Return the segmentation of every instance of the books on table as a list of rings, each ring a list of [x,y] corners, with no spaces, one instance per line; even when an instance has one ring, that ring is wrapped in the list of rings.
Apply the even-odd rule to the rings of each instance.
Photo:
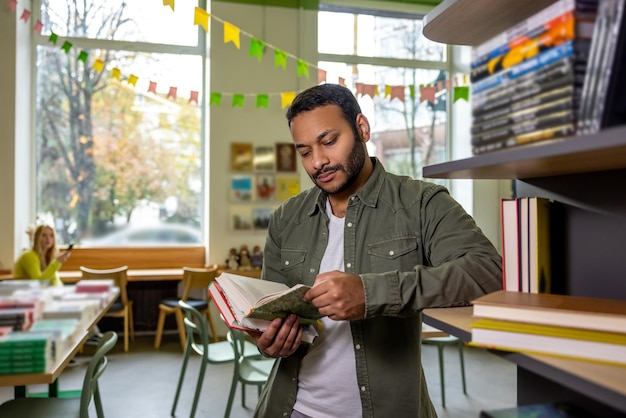
[[[273,282],[222,272],[209,287],[209,294],[216,304],[226,323],[231,328],[261,332],[265,330],[273,318],[284,317],[292,313],[299,316],[304,329],[302,340],[311,343],[317,334],[316,327],[319,319],[323,317],[315,307],[310,303],[303,301],[303,296],[310,287],[303,285],[297,285],[291,288],[282,283]]]
[[[477,320],[471,324],[471,345],[507,351],[549,355],[584,360],[626,365],[626,301],[563,295],[514,292],[502,290],[488,294],[473,301],[473,315]]]

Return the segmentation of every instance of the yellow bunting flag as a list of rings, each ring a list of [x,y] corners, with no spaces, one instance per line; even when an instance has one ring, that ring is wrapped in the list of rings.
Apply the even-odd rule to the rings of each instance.
[[[295,92],[281,92],[281,109],[283,109],[287,107],[292,103],[295,98],[296,94]]]
[[[128,79],[128,84],[130,84],[134,86],[136,86],[136,82],[138,81],[138,76],[131,74]]]
[[[194,12],[194,25],[200,25],[204,28],[205,32],[208,32],[208,23],[210,14],[205,10],[199,7],[195,7]]]
[[[224,43],[233,42],[238,49],[240,49],[240,29],[232,24],[228,22],[224,22]]]
[[[118,80],[120,80],[121,76],[121,71],[116,67],[117,68],[113,68],[111,73],[112,77]]]
[[[163,0],[163,6],[170,6],[173,12],[175,9],[175,0]]]
[[[101,73],[104,67],[104,61],[100,59],[96,59],[93,65],[94,70],[98,72],[99,73]]]

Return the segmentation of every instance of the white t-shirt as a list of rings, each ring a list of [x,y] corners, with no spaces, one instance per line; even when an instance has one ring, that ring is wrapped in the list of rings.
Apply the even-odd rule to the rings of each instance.
[[[324,327],[304,358],[300,366],[297,397],[294,409],[306,415],[317,418],[361,418],[362,410],[356,375],[356,363],[349,321],[335,321],[326,317],[322,319]],[[329,242],[322,260],[319,273],[336,270],[344,271],[344,255],[343,244],[344,218],[335,217],[327,200],[326,211],[330,219],[329,228]]]

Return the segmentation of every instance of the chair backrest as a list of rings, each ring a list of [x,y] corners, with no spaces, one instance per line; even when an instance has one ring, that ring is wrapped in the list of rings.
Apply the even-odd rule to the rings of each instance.
[[[181,296],[181,300],[186,301],[189,297],[192,289],[202,289],[203,300],[207,300],[207,290],[209,286],[215,279],[217,275],[218,265],[212,265],[211,267],[205,268],[199,268],[183,267],[183,292]]]
[[[120,290],[120,299],[124,305],[128,304],[127,285],[128,280],[127,276],[128,266],[123,266],[111,269],[94,269],[80,266],[80,270],[82,273],[82,279],[113,279],[116,285]]]
[[[80,417],[85,418],[89,417],[89,406],[92,398],[95,400],[98,416],[103,416],[102,407],[98,384],[98,380],[104,372],[108,364],[108,361],[105,355],[114,347],[117,342],[118,338],[117,334],[112,331],[108,331],[102,336],[95,353],[90,361],[84,378],[80,403]]]
[[[208,352],[209,340],[206,316],[202,314],[197,310],[182,300],[178,300],[178,304],[185,316],[183,320],[185,327],[187,338],[187,350],[192,349],[197,353],[201,355]]]

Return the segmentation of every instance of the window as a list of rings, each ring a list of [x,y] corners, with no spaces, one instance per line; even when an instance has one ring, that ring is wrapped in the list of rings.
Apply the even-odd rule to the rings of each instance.
[[[320,6],[318,40],[320,58],[319,67],[327,72],[327,82],[336,82],[341,78],[345,80],[346,86],[356,92],[363,112],[368,118],[372,127],[372,134],[369,144],[370,154],[378,157],[388,171],[421,179],[422,166],[447,160],[446,128],[448,119],[449,75],[448,47],[428,40],[422,34],[422,15],[351,8],[324,4]],[[420,85],[436,89],[433,100],[421,100]],[[376,86],[377,92],[362,94],[358,85]],[[388,94],[386,86],[394,87],[393,94]]]
[[[202,170],[202,128],[204,115],[198,101],[204,92],[203,79],[206,62],[205,30],[192,24],[194,7],[204,5],[195,0],[177,0],[175,13],[171,8],[155,2],[112,0],[42,0],[38,3],[42,27],[41,36],[35,36],[37,68],[36,75],[36,210],[40,220],[54,225],[61,243],[73,242],[97,245],[130,245],[135,242],[157,245],[201,243],[203,179]]]

